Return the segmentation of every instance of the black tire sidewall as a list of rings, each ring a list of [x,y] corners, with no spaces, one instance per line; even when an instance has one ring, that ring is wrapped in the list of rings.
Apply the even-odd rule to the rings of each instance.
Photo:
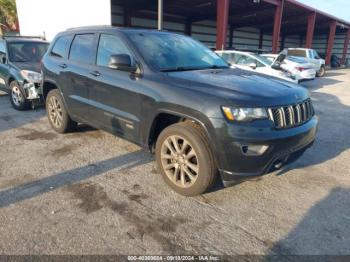
[[[48,119],[51,126],[56,132],[61,133],[65,133],[72,130],[72,122],[73,122],[70,118],[66,109],[63,99],[59,90],[57,89],[53,89],[48,93],[45,104],[46,108],[47,114]],[[48,104],[51,97],[55,97],[58,101],[61,107],[62,113],[62,124],[59,128],[54,125],[51,120],[49,115]]]
[[[9,98],[10,96],[10,101],[14,109],[15,108],[17,110],[21,110],[19,111],[25,110],[29,108],[29,101],[25,99],[21,102],[19,106],[14,103],[13,100],[12,94],[12,90],[14,87],[18,87],[20,91],[21,92],[23,97],[26,97],[24,96],[19,84],[18,85],[17,81],[12,81],[10,84],[10,88],[9,86],[10,91]]]
[[[190,126],[183,123],[178,123],[170,126],[162,131],[157,140],[156,149],[156,160],[158,169],[164,180],[173,190],[182,195],[187,196],[193,196],[201,194],[205,192],[210,187],[212,182],[215,175],[215,169],[210,150],[205,142],[203,136],[196,130]],[[173,135],[178,135],[188,140],[191,145],[197,154],[199,167],[198,177],[194,184],[190,187],[186,188],[182,188],[175,185],[168,177],[162,167],[160,155],[161,147],[166,138]]]

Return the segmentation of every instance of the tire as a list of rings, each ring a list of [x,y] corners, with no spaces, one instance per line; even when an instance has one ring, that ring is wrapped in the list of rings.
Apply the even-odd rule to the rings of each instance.
[[[52,89],[48,94],[46,100],[46,109],[49,122],[51,126],[56,132],[61,133],[65,133],[70,132],[75,130],[77,126],[77,122],[73,121],[70,117],[66,109],[64,104],[63,99],[58,89]]]
[[[317,77],[323,77],[325,74],[326,73],[325,66],[321,66],[320,70],[317,72]]]
[[[173,124],[162,131],[157,140],[156,147],[156,160],[158,168],[164,180],[173,190],[182,195],[187,196],[195,196],[203,193],[211,187],[216,177],[217,171],[214,159],[210,149],[208,139],[201,127],[191,122],[183,122],[181,123]]]
[[[30,102],[26,99],[21,90],[18,83],[16,81],[12,81],[10,84],[10,100],[12,105],[14,109],[21,111],[26,110],[30,108]]]

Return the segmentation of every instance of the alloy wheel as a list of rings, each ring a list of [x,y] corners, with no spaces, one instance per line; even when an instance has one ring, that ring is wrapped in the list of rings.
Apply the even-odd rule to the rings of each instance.
[[[173,135],[168,137],[163,143],[161,147],[161,156],[160,156],[163,169],[168,178],[177,186],[183,188],[187,188],[193,185],[198,178],[199,166],[197,154],[195,150],[188,140],[182,137],[177,135]]]
[[[58,128],[62,125],[63,119],[63,115],[61,105],[57,98],[53,96],[51,97],[50,98],[48,104],[48,111],[51,122],[54,126]]]
[[[15,105],[19,107],[23,101],[24,99],[22,94],[20,90],[17,86],[14,86],[12,89],[11,94],[12,92],[12,100]]]

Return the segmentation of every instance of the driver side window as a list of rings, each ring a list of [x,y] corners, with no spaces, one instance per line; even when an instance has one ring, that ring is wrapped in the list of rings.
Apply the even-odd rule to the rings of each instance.
[[[249,65],[253,63],[256,63],[255,59],[252,58],[244,55],[239,55],[237,58],[236,63],[239,65]]]
[[[132,56],[129,50],[124,43],[118,36],[106,34],[101,34],[99,41],[98,49],[97,54],[97,59],[96,63],[99,67],[100,66],[108,67],[109,59],[111,55],[117,55],[124,54],[128,55],[132,58]],[[132,64],[134,64],[133,60],[132,60]]]

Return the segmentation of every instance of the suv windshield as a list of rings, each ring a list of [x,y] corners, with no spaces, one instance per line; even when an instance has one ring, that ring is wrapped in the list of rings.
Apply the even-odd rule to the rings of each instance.
[[[48,47],[48,43],[30,42],[24,42],[20,41],[22,42],[12,42],[8,44],[8,50],[9,60],[12,62],[39,62],[45,53]]]
[[[144,33],[135,32],[128,34],[131,40],[148,64],[152,66],[154,69],[162,71],[177,71],[194,70],[216,68],[229,68],[226,62],[207,47],[189,37],[175,34],[163,33],[156,32]]]

